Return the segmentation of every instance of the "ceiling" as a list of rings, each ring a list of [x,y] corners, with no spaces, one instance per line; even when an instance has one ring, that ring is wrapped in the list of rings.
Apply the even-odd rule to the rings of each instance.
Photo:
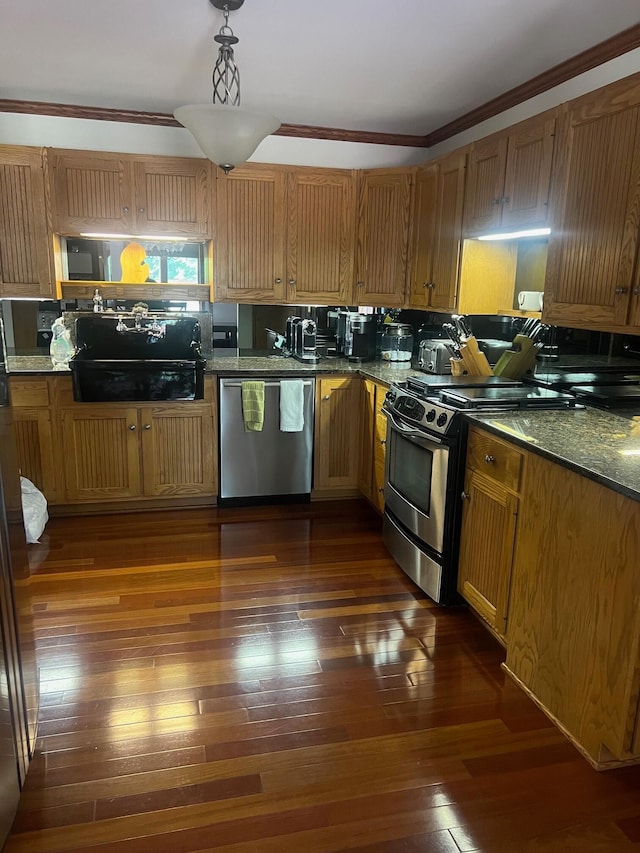
[[[230,14],[230,24],[239,39],[235,57],[241,72],[243,106],[275,114],[284,123],[383,133],[426,135],[475,108],[640,21],[639,0],[581,0],[445,0],[270,0],[247,0],[242,8]],[[0,33],[0,98],[170,113],[180,104],[211,101],[211,74],[217,50],[213,40],[224,18],[207,0],[112,0],[100,4],[85,0],[4,0]]]

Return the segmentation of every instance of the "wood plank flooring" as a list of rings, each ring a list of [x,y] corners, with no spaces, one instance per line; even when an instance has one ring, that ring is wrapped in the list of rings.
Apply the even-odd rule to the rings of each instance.
[[[169,512],[51,519],[41,545],[32,546],[32,586],[42,690],[38,746],[6,852],[89,851],[93,853],[194,853],[200,851],[325,853],[329,851],[483,853],[640,853],[640,767],[596,773],[499,668],[504,652],[467,610],[434,606],[400,571],[382,546],[379,518],[360,501],[280,507]]]

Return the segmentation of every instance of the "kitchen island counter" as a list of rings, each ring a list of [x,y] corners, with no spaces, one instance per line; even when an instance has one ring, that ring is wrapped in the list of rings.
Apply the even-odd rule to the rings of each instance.
[[[508,440],[633,499],[640,502],[640,420],[632,420],[632,412],[627,418],[608,411],[594,409],[511,412],[468,415],[469,420]]]

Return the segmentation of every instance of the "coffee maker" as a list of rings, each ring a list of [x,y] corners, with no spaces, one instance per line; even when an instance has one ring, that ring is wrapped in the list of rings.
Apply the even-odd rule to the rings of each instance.
[[[318,363],[320,358],[317,352],[317,327],[315,321],[311,319],[304,319],[292,316],[287,319],[286,334],[286,339],[285,344],[287,349],[295,359],[301,362],[312,364]]]
[[[344,349],[344,354],[350,362],[362,363],[375,360],[377,339],[377,316],[351,313],[346,317],[346,327]]]

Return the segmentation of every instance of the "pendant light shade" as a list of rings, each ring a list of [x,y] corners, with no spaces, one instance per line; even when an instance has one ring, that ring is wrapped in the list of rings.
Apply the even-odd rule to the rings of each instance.
[[[253,113],[235,106],[215,104],[194,104],[182,106],[175,110],[174,117],[191,132],[206,157],[228,173],[233,168],[249,159],[261,142],[280,127],[280,121],[273,116]]]
[[[228,24],[229,11],[239,9],[245,0],[210,0],[211,4],[224,12],[225,22],[214,39],[220,46],[217,60],[213,72],[213,102],[209,104],[194,104],[178,107],[174,112],[175,119],[191,132],[204,154],[227,173],[237,165],[246,161],[265,137],[275,132],[280,126],[280,121],[273,116],[250,112],[240,108],[240,79],[239,70],[235,62],[233,46],[239,42]]]

